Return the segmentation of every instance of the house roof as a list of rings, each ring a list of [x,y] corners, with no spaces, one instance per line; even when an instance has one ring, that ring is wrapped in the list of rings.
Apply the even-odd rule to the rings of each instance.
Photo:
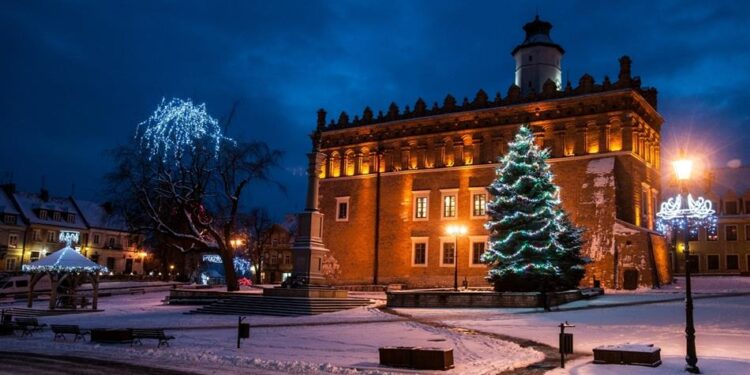
[[[74,203],[71,198],[51,197],[51,196],[44,200],[40,194],[25,192],[15,192],[13,196],[24,216],[31,224],[41,224],[62,227],[81,229],[86,229],[86,225]],[[54,220],[53,212],[60,212],[64,214],[61,221]],[[49,211],[46,219],[42,219],[38,214],[41,209]],[[66,217],[68,213],[75,215],[73,222],[69,222]]]
[[[128,231],[128,227],[124,217],[113,213],[102,204],[95,202],[87,201],[74,198],[73,199],[75,203],[89,227],[108,230],[121,231]]]
[[[19,211],[15,207],[13,203],[10,198],[4,190],[5,189],[0,189],[0,213],[5,214],[9,214],[20,215]]]

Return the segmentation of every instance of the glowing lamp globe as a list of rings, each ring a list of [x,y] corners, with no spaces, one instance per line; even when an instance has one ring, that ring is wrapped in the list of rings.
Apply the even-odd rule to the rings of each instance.
[[[673,162],[673,167],[678,180],[686,180],[690,179],[691,174],[693,165],[693,161],[689,159],[681,159]]]

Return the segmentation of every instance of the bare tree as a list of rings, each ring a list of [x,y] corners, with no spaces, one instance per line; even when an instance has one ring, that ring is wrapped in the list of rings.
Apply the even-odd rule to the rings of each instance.
[[[265,259],[271,244],[271,238],[273,231],[274,221],[270,216],[266,208],[260,207],[256,207],[251,209],[249,213],[242,216],[239,222],[241,227],[245,231],[248,242],[247,254],[255,268],[255,283],[258,284],[262,282],[261,275],[265,268]]]
[[[108,176],[112,189],[133,226],[169,238],[169,245],[183,252],[196,251],[212,251],[219,254],[223,262],[228,292],[239,289],[234,268],[234,250],[231,245],[231,240],[235,232],[243,194],[251,183],[257,181],[270,181],[269,170],[276,165],[282,154],[261,142],[239,142],[224,137],[216,121],[205,114],[205,107],[200,107],[186,119],[168,117],[178,129],[171,133],[170,123],[161,121],[153,125],[136,136],[136,144],[120,148],[115,156],[117,164],[116,170]],[[208,117],[204,120],[209,131],[202,129],[197,132],[195,122],[186,126],[179,121],[199,121],[201,113]],[[184,107],[173,111],[178,114],[188,112]],[[166,116],[159,112],[161,106],[154,115]],[[193,103],[179,102],[183,106]],[[154,128],[159,131],[149,133]]]

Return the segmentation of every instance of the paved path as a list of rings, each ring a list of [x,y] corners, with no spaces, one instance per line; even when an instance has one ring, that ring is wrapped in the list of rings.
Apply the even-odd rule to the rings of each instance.
[[[10,352],[0,352],[0,374],[26,375],[24,374],[43,375],[76,374],[85,375],[99,375],[103,374],[112,375],[138,374],[161,375],[193,375],[194,373],[182,371],[150,367],[118,362],[97,359],[66,356],[60,356]]]

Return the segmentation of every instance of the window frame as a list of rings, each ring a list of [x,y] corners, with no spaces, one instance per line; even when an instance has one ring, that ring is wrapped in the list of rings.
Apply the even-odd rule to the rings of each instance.
[[[50,230],[48,231],[47,232],[47,243],[55,243],[57,239],[58,236],[55,231]]]
[[[740,259],[739,254],[726,254],[725,257],[725,267],[727,271],[740,271]],[[735,257],[736,259],[736,268],[729,268],[729,258],[731,257]]]
[[[429,263],[428,259],[429,249],[429,237],[411,237],[411,267],[428,267],[428,263]],[[424,263],[416,263],[416,244],[424,244]]]
[[[718,254],[706,254],[706,270],[709,271],[720,271],[721,269],[721,256]],[[711,268],[711,260],[710,262],[711,257],[715,257],[717,262],[717,267],[715,268]]]
[[[482,263],[474,263],[474,245],[478,243],[484,243],[484,249],[483,253],[488,250],[488,236],[469,236],[469,243],[470,241],[469,250],[470,248],[469,257],[469,267],[486,267],[486,264]]]
[[[487,219],[487,208],[488,194],[485,187],[481,187],[469,188],[471,198],[470,217],[472,219]],[[475,196],[484,196],[484,215],[475,215]]]
[[[430,193],[430,190],[422,190],[418,191],[412,191],[412,221],[425,221],[429,220]],[[424,214],[426,215],[423,217],[417,217],[418,209],[418,201],[421,197],[426,199]]]
[[[52,220],[55,221],[62,221],[62,215],[61,213],[57,211],[53,211]]]
[[[459,213],[458,195],[459,189],[455,188],[451,189],[440,189],[441,195],[441,213],[440,211],[441,220],[457,220]],[[454,198],[453,201],[453,216],[445,216],[446,210],[445,199],[452,196]]]
[[[705,237],[707,242],[714,242],[718,241],[718,234],[719,230],[717,229],[716,233],[712,236],[714,237],[712,239],[711,233],[707,228],[705,231],[706,236]]]
[[[19,235],[16,233],[9,233],[8,235],[8,239],[7,244],[8,248],[14,248],[14,249],[18,247]],[[14,237],[15,241],[10,240]]]
[[[746,224],[744,225],[745,237],[745,241],[750,241],[750,224]]]
[[[737,242],[739,238],[739,229],[737,225],[735,224],[725,224],[724,229],[724,233],[725,241],[730,242]],[[734,229],[734,239],[730,239],[729,236],[728,229],[731,227],[735,228]]]
[[[48,218],[48,214],[47,210],[43,209],[40,210],[38,215],[41,220],[47,220]]]
[[[5,260],[5,270],[7,271],[14,270],[16,269],[17,259],[16,257],[7,257]]]
[[[340,222],[348,222],[351,214],[350,196],[335,197],[336,203],[336,211],[335,221]],[[344,218],[341,218],[341,206],[342,202],[346,204],[346,214]]]
[[[456,239],[451,236],[449,237],[440,237],[440,252],[439,263],[440,267],[451,267],[451,268],[456,266]],[[453,263],[444,263],[445,249],[445,244],[449,244],[453,244]]]

